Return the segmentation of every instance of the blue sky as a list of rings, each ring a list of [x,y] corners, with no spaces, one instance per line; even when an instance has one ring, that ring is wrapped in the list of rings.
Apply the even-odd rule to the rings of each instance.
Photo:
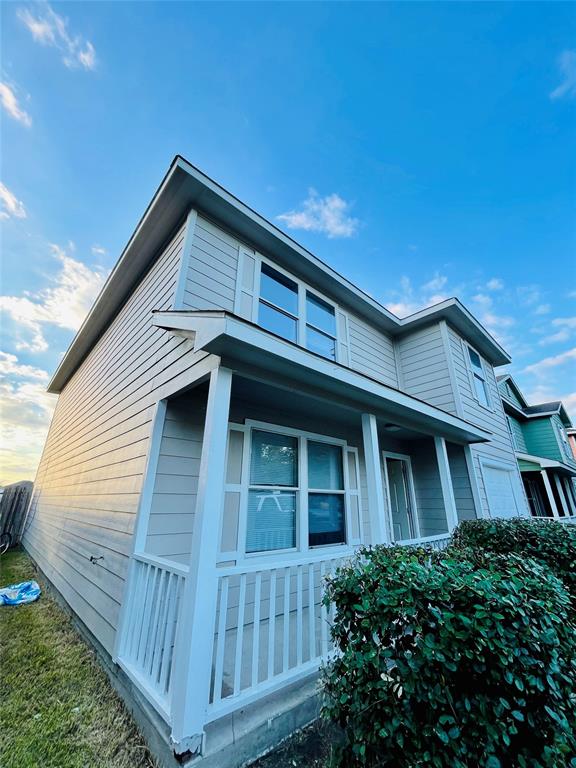
[[[532,401],[562,398],[576,417],[576,5],[568,3],[170,3],[8,3],[2,4],[1,104],[3,153],[0,183],[3,264],[0,305],[4,312],[0,365],[4,450],[1,481],[34,476],[54,401],[43,388],[174,156],[183,155],[401,316],[448,296],[458,295],[515,357],[511,371]]]

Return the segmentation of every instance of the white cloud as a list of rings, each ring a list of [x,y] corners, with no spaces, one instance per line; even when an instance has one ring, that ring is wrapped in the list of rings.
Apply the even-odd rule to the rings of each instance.
[[[16,356],[5,352],[0,352],[0,465],[2,469],[1,483],[5,484],[25,479],[33,479],[41,454],[55,403],[56,397],[46,393],[45,387],[49,377],[47,372],[29,365],[21,364]]]
[[[543,315],[547,314],[551,311],[551,307],[550,304],[539,304],[533,312],[537,315]]]
[[[294,210],[277,216],[278,220],[282,221],[291,229],[298,229],[326,234],[330,238],[345,238],[353,236],[358,229],[359,221],[348,214],[352,205],[335,193],[322,198],[314,189],[310,189],[307,198],[302,204],[302,209],[298,211]]]
[[[529,285],[525,286],[518,286],[516,290],[519,301],[522,305],[528,306],[532,306],[540,301],[541,297],[541,292],[539,286],[535,285]]]
[[[92,254],[97,255],[106,255],[107,251],[106,249],[101,246],[97,244],[96,244],[91,247],[91,250]]]
[[[550,93],[550,98],[554,101],[565,97],[572,98],[576,96],[576,50],[564,50],[558,59],[558,66],[563,79],[559,86]]]
[[[482,293],[478,293],[473,296],[472,300],[481,307],[486,309],[492,306],[493,302],[492,297]]]
[[[0,181],[0,219],[7,219],[11,217],[20,218],[26,218],[27,214],[23,203]]]
[[[44,325],[53,325],[64,329],[77,330],[102,287],[106,276],[102,269],[93,269],[70,256],[58,246],[52,244],[53,255],[60,264],[60,269],[46,288],[34,294],[26,293],[22,296],[0,296],[0,308],[14,321],[19,333],[23,330],[28,331],[28,338],[23,338],[20,334],[16,345],[18,349],[27,349],[34,352],[44,351],[49,347],[43,332]]]
[[[48,373],[42,369],[29,365],[19,363],[17,356],[6,352],[0,351],[0,376],[17,376],[19,377],[33,379],[47,383],[49,379]]]
[[[549,374],[551,370],[570,363],[576,360],[576,347],[555,356],[551,356],[527,366],[523,370],[523,372],[532,374],[538,377],[550,375]]]
[[[427,291],[438,291],[442,289],[446,284],[448,282],[448,278],[445,276],[437,273],[434,278],[427,283],[422,286],[422,290]]]
[[[0,82],[0,101],[3,107],[12,118],[20,122],[27,127],[32,126],[32,120],[30,116],[20,105],[17,97],[13,89],[6,82]]]
[[[558,327],[562,327],[570,329],[576,329],[576,317],[569,317],[567,318],[556,318],[552,321],[552,325]]]
[[[87,70],[94,70],[96,66],[96,55],[94,47],[91,42],[85,39],[80,35],[73,35],[68,28],[68,20],[55,12],[47,2],[42,2],[33,9],[20,9],[17,15],[31,33],[34,40],[40,44],[56,48],[63,54],[62,59],[65,65],[69,68],[81,67]]]
[[[498,291],[503,289],[504,285],[503,279],[495,278],[491,278],[486,284],[486,289],[490,291]]]
[[[545,337],[538,342],[540,346],[545,346],[550,344],[562,342],[567,340],[570,338],[570,334],[568,330],[564,329],[563,330]]]

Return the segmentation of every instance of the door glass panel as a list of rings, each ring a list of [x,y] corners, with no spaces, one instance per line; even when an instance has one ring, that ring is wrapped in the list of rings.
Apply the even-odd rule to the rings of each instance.
[[[402,540],[411,539],[416,536],[413,515],[407,481],[407,463],[401,459],[387,458],[386,461],[391,511],[393,540]]]

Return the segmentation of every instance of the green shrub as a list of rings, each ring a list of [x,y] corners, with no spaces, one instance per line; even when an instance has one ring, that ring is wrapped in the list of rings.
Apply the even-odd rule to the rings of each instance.
[[[478,553],[435,553],[421,549],[379,547],[365,550],[327,582],[326,603],[334,603],[337,610],[331,633],[338,653],[324,671],[324,716],[342,726],[345,734],[341,765],[371,765],[410,768],[431,766],[457,768],[563,768],[576,765],[576,740],[572,728],[576,722],[576,634],[568,619],[569,595],[563,584],[540,565],[513,554],[506,556]]]
[[[516,553],[534,559],[547,566],[557,577],[561,579],[576,598],[576,526],[567,525],[552,521],[544,521],[525,518],[517,518],[512,520],[480,520],[461,522],[455,531],[452,540],[452,545],[457,548],[467,548],[480,549],[502,554]]]

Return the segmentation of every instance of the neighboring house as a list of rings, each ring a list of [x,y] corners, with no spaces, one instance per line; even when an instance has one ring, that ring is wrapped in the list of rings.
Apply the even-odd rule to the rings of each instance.
[[[328,616],[321,602],[322,579],[362,544],[428,542],[442,548],[457,521],[479,517],[529,515],[493,367],[511,362],[507,353],[455,298],[401,320],[187,162],[176,157],[95,304],[54,375],[48,390],[60,395],[37,476],[24,545],[91,634],[98,647],[132,685],[133,699],[156,714],[156,733],[170,737],[176,753],[226,754],[227,765],[238,765],[313,717],[314,674],[330,649]]]
[[[498,376],[498,384],[519,466],[531,514],[536,517],[555,517],[567,522],[576,522],[576,457],[570,444],[574,434],[571,422],[562,403],[558,401],[529,406],[511,375]]]
[[[567,432],[569,444],[574,458],[576,459],[576,430],[574,427],[570,427],[565,431]]]

